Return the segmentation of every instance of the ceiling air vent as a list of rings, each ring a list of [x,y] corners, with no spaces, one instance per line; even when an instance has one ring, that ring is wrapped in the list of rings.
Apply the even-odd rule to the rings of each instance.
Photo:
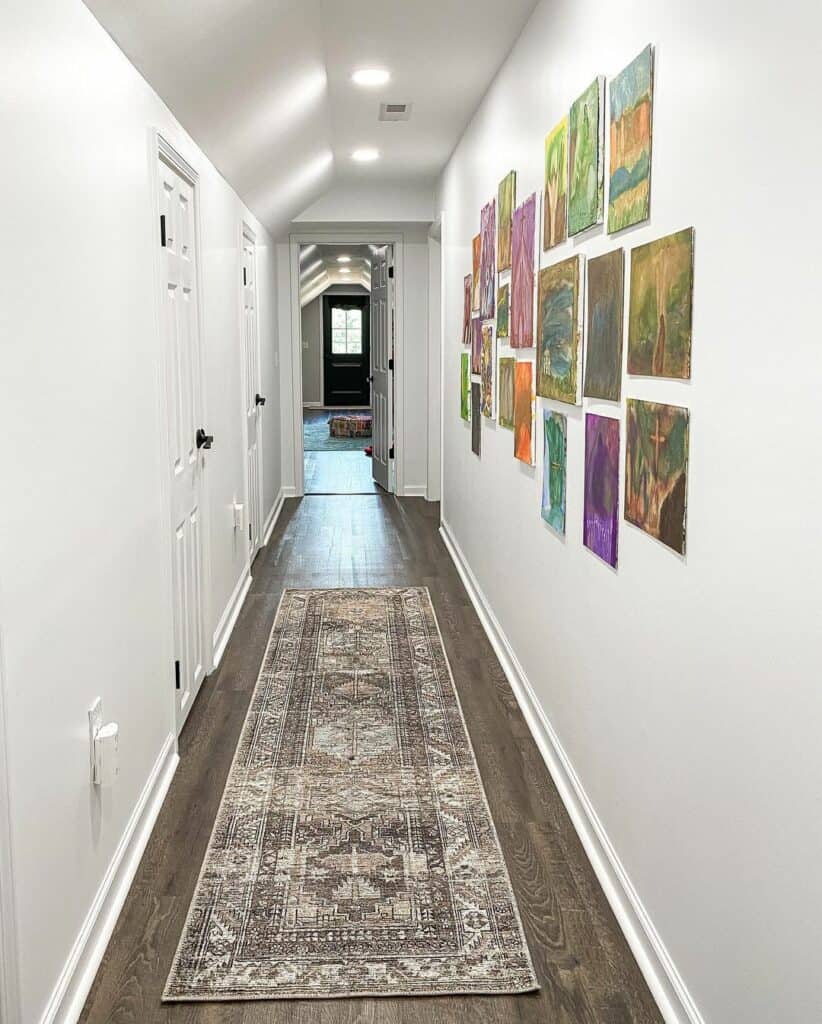
[[[382,103],[380,106],[379,121],[406,121],[410,119],[411,109],[411,104],[407,103]]]

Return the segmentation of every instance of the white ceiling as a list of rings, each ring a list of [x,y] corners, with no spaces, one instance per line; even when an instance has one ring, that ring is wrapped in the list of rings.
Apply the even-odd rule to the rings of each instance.
[[[370,290],[370,280],[371,264],[376,248],[369,245],[331,244],[313,244],[300,246],[300,301],[303,306],[332,285],[360,285]],[[350,256],[350,262],[339,263],[339,256]]]
[[[380,6],[360,0],[200,0],[196,3],[177,3],[161,0],[85,0],[89,8],[259,218],[276,234],[334,183],[345,182],[432,186],[492,79],[535,6],[536,0],[435,0],[385,0]],[[363,89],[350,82],[351,71],[362,66],[384,66],[393,73],[390,84],[376,89]],[[413,106],[410,122],[379,123],[379,102],[410,102]],[[352,149],[374,145],[383,155],[375,164],[358,165],[349,160]]]

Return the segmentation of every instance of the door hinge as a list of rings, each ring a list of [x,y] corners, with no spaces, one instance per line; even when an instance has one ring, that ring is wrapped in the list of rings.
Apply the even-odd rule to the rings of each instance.
[[[243,268],[243,285],[246,286],[247,284],[247,271],[245,265]]]
[[[395,456],[395,452],[394,445],[391,445],[389,451],[389,458],[394,460]]]
[[[181,668],[179,660],[175,660],[175,689],[179,690],[181,687]]]
[[[160,233],[161,247],[165,248],[167,243],[166,228],[166,217],[163,213],[160,216]]]
[[[394,268],[395,267],[391,266],[388,269],[388,277],[391,279],[395,278],[394,277]]]
[[[389,371],[393,371],[394,369],[394,360],[393,358],[389,358],[388,363],[388,367]]]
[[[248,532],[249,542],[252,542],[252,525],[251,521],[249,521],[248,528]]]

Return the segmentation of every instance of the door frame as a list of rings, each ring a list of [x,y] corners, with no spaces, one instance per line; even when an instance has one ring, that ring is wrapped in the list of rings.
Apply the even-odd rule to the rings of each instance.
[[[199,369],[200,408],[204,427],[209,422],[205,381],[203,325],[203,258],[200,185],[199,173],[156,127],[149,130],[149,156],[151,196],[150,238],[154,264],[154,290],[155,330],[158,348],[158,408],[160,431],[160,483],[162,510],[164,562],[162,584],[166,599],[168,629],[166,633],[164,662],[168,667],[171,732],[178,737],[196,699],[196,693],[191,697],[178,723],[174,671],[173,549],[171,539],[173,524],[173,509],[171,488],[167,473],[171,450],[171,411],[167,400],[168,353],[165,341],[163,310],[161,296],[164,285],[158,233],[160,210],[159,178],[156,164],[161,158],[189,183],[193,193],[196,258],[195,276],[197,291],[195,306],[199,339]],[[202,587],[204,679],[214,670],[214,651],[209,626],[212,620],[211,589],[210,499],[207,472],[203,471],[201,479],[202,525]]]
[[[363,312],[363,321],[366,329],[363,333],[366,347],[361,354],[366,364],[366,384],[370,369],[370,294],[356,294],[330,293],[326,290],[318,297],[321,301],[321,352],[322,408],[330,408],[326,400],[327,396],[325,390],[326,379],[325,370],[325,361],[328,355],[326,348],[327,342],[330,346],[332,326],[327,314],[331,309],[335,299],[359,305]],[[361,403],[349,403],[345,408],[364,408]]]
[[[243,248],[246,241],[250,241],[254,249],[254,305],[256,326],[255,338],[258,378],[262,388],[262,373],[259,316],[257,233],[245,219],[241,218],[239,229],[237,279],[238,283],[238,295],[239,337],[242,350],[241,355],[241,364],[244,382],[247,378],[244,353],[245,349],[242,343],[244,327],[244,307],[242,279]],[[264,465],[263,450],[263,431],[258,429],[257,452],[260,506],[256,513],[258,522],[257,545],[249,555],[249,568],[256,555],[264,545],[263,484]],[[248,428],[246,406],[245,384],[241,383],[240,393],[244,453],[248,451]],[[248,476],[247,458],[244,456],[245,511],[246,515],[243,529],[247,532],[248,514],[251,506],[250,483]]]
[[[394,493],[404,495],[404,397],[402,383],[404,376],[404,238],[403,232],[377,231],[372,233],[360,231],[308,232],[293,233],[289,236],[291,319],[291,360],[293,455],[294,496],[302,497],[305,493],[303,433],[301,314],[299,287],[299,251],[302,244],[358,244],[391,245],[393,250],[394,278],[394,368],[392,382],[395,396],[394,409]]]

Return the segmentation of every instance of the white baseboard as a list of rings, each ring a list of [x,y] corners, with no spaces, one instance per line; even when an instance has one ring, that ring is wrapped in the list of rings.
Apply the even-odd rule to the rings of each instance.
[[[113,857],[39,1024],[74,1024],[79,1017],[136,872],[179,761],[175,734],[168,734]]]
[[[218,667],[251,585],[250,567],[246,566],[222,614],[213,636],[212,672]]]
[[[427,487],[424,483],[420,485],[408,485],[404,486],[402,492],[399,496],[404,497],[426,497]]]
[[[534,692],[513,649],[447,523],[442,520],[440,533],[485,631],[498,658],[533,736],[552,777],[610,905],[667,1024],[704,1024],[703,1019],[632,884],[570,760]]]
[[[262,546],[266,546],[269,542],[275,526],[283,507],[284,499],[284,494],[282,489],[281,489],[266,520],[264,527]]]
[[[283,485],[281,492],[284,499],[290,498],[297,497],[297,490],[295,485]]]

